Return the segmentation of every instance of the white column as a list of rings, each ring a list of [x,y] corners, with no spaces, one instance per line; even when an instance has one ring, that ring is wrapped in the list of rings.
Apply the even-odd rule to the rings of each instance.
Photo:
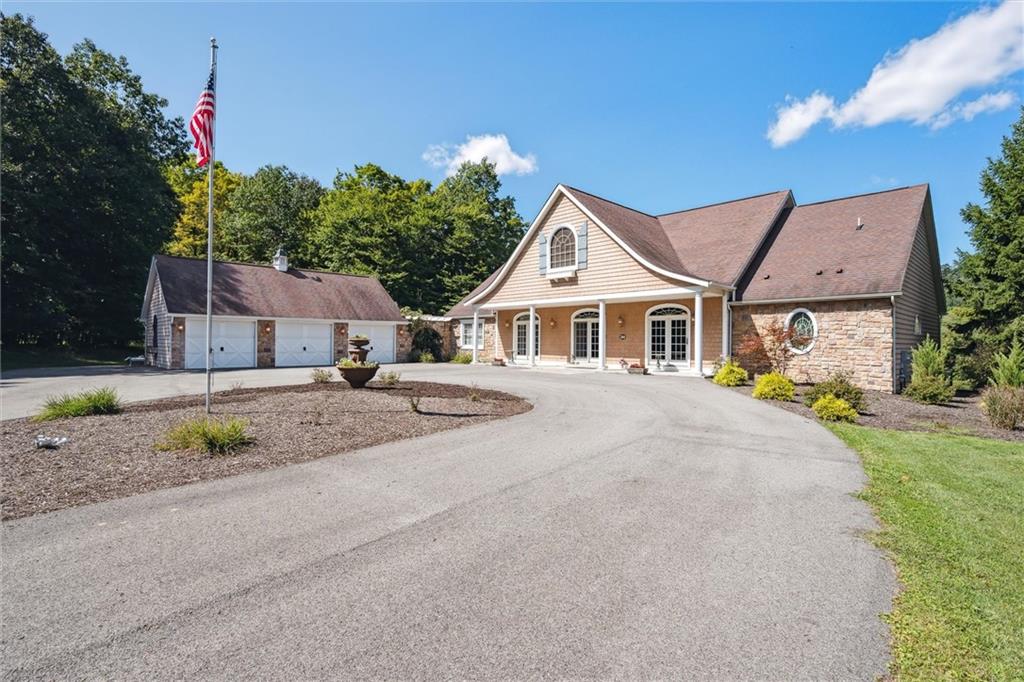
[[[499,346],[500,338],[499,340],[500,329],[498,315],[498,310],[493,310],[494,318],[494,323],[493,342],[494,350],[493,354],[495,359],[499,359]]]
[[[606,317],[606,304],[603,300],[599,302],[599,344],[598,349],[599,353],[598,362],[598,370],[603,372],[606,368],[606,336],[607,332]]]
[[[478,349],[483,340],[480,338],[479,327],[479,308],[474,306],[473,323],[473,333],[472,356],[472,361],[475,365],[479,360],[479,354]]]
[[[702,374],[703,342],[703,292],[698,290],[695,294],[694,307],[694,336],[693,343],[694,365],[698,372]]]
[[[529,308],[529,316],[527,347],[528,363],[531,366],[536,364],[535,356],[537,349],[535,348],[536,330],[536,308],[532,304]]]
[[[730,326],[730,317],[727,292],[723,292],[721,302],[722,308],[721,312],[722,318],[722,338],[721,342],[722,352],[721,352],[723,360],[731,356],[731,348],[729,336]]]

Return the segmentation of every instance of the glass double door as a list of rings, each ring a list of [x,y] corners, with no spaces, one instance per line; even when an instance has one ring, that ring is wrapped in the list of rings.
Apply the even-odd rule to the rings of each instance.
[[[689,366],[689,316],[685,310],[675,306],[666,306],[649,313],[647,322],[648,352],[648,366],[655,368],[671,368],[678,364]]]
[[[600,326],[597,312],[583,312],[573,317],[573,338],[572,342],[573,354],[573,361],[577,363],[597,363],[599,358],[600,336]]]

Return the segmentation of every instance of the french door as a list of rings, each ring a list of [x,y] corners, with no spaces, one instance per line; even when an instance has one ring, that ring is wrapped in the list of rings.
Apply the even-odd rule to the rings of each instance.
[[[577,363],[596,363],[599,358],[600,335],[599,312],[587,310],[576,313],[572,319],[572,349],[573,361]]]
[[[667,305],[650,310],[647,315],[647,366],[654,370],[661,369],[667,371],[678,369],[677,364],[689,367],[689,315],[687,310],[681,306]]]
[[[514,331],[513,348],[514,356],[517,361],[528,361],[529,313],[523,313],[515,317],[513,330]],[[534,359],[538,358],[540,354],[540,320],[539,316],[535,316],[534,329]]]

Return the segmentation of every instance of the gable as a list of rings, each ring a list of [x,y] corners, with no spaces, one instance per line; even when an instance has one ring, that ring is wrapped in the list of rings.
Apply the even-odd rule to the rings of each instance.
[[[477,301],[480,305],[569,296],[592,295],[661,289],[679,286],[679,282],[662,276],[646,268],[630,255],[607,233],[564,195],[559,195],[520,254],[516,256],[503,280],[486,296]],[[543,235],[548,242],[553,231],[565,224],[578,229],[584,222],[587,226],[587,250],[586,267],[578,270],[575,278],[563,281],[550,281],[540,268],[540,249],[538,235]]]

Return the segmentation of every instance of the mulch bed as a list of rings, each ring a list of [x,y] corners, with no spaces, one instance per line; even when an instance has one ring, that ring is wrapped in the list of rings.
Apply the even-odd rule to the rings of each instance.
[[[127,405],[122,413],[37,423],[24,419],[0,421],[0,461],[3,467],[2,518],[6,520],[132,495],[158,489],[296,463],[398,440],[476,424],[529,411],[533,406],[520,397],[501,392],[456,385],[425,382],[402,382],[390,388],[373,382],[366,389],[354,390],[342,381],[332,383],[231,390],[214,394],[214,417],[235,416],[247,419],[255,442],[230,455],[214,456],[188,451],[169,452],[153,448],[167,430],[185,419],[204,416],[204,396],[186,396]],[[36,449],[35,435],[68,436],[71,440],[57,450]],[[412,412],[409,398],[419,398],[419,412]]]
[[[873,391],[865,391],[868,410],[858,418],[858,424],[885,429],[960,434],[1011,441],[1024,441],[1024,431],[1019,428],[1012,431],[994,428],[982,412],[978,395],[957,396],[950,404],[945,406],[920,404],[900,395]],[[765,401],[765,402],[812,419],[817,419],[812,410],[803,404],[803,396],[812,387],[808,385],[796,385],[796,402]],[[752,384],[729,389],[750,396]]]

